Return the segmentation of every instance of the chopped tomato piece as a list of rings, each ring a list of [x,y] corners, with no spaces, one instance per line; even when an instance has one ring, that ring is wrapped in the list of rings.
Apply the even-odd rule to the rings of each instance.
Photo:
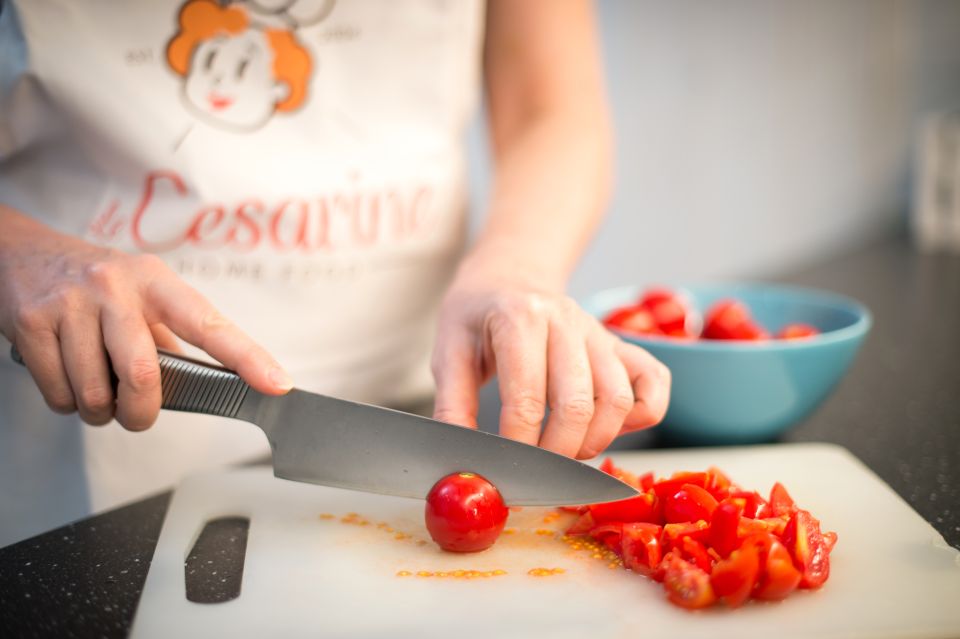
[[[661,545],[667,549],[671,549],[680,546],[684,537],[691,537],[698,541],[704,541],[707,537],[709,527],[706,521],[702,520],[696,522],[680,523],[668,523],[663,526],[661,538]]]
[[[753,519],[742,517],[738,525],[738,536],[742,538],[759,533],[771,533],[781,535],[786,525],[786,521],[780,518],[775,517],[771,518],[763,518]]]
[[[671,555],[669,559],[665,559],[664,579],[663,583],[670,601],[684,608],[695,609],[707,607],[717,600],[710,582],[710,575],[703,570],[675,555]]]
[[[768,339],[769,335],[754,320],[748,307],[740,301],[729,299],[716,302],[707,312],[702,337],[708,339],[731,340],[759,340]]]
[[[797,510],[787,524],[783,534],[783,541],[793,558],[793,562],[803,575],[799,587],[813,589],[818,588],[826,581],[829,576],[830,565],[829,560],[829,547],[820,530],[819,521],[812,516],[807,510]]]
[[[751,537],[744,541],[743,547],[754,546],[759,550],[760,562],[760,569],[758,581],[753,592],[753,596],[759,599],[774,600],[783,599],[798,586],[801,580],[801,574],[795,566],[788,550],[773,534],[763,533]]]
[[[558,506],[559,510],[566,512],[578,514],[582,514],[587,511],[589,507],[585,505],[580,505],[578,506]]]
[[[674,474],[671,478],[658,481],[653,485],[653,489],[657,496],[663,498],[673,494],[685,484],[690,484],[698,486],[702,488],[706,487],[707,475],[705,472],[679,472]]]
[[[700,520],[709,521],[717,505],[717,501],[708,491],[701,487],[693,484],[683,484],[680,489],[667,496],[664,501],[664,518],[669,523],[694,522]]]
[[[640,475],[638,479],[640,488],[643,492],[648,492],[652,490],[655,482],[653,472],[647,472],[646,474]]]
[[[769,504],[772,516],[779,517],[792,515],[797,509],[795,502],[781,483],[776,482],[771,490]]]
[[[708,573],[711,571],[713,562],[704,545],[689,536],[687,536],[682,539],[681,549],[683,558],[689,561],[701,569]]]
[[[750,518],[756,518],[759,512],[766,503],[762,496],[755,491],[731,491],[729,497],[743,501],[743,511],[742,516]]]
[[[586,535],[597,525],[591,513],[587,511],[580,516],[570,527],[565,534],[572,535]]]
[[[621,539],[623,524],[618,523],[614,524],[604,524],[591,529],[589,534],[592,538],[600,540],[603,543],[611,550],[619,554],[621,549]]]
[[[661,527],[655,524],[645,523],[631,523],[623,525],[621,541],[621,556],[626,566],[633,571],[644,575],[651,576],[655,568],[661,563],[661,547],[660,543]]]
[[[599,467],[600,470],[608,474],[616,477],[619,473],[620,469],[616,467],[611,457],[604,458]]]
[[[718,501],[726,498],[729,494],[733,485],[728,476],[719,469],[715,467],[710,467],[706,472],[705,483],[704,488],[714,496]]]
[[[827,550],[828,553],[831,552],[836,544],[838,538],[836,532],[825,532],[822,533]]]
[[[753,544],[745,544],[715,565],[711,573],[711,584],[716,595],[721,598],[729,606],[735,608],[745,603],[750,596],[757,581],[760,567],[759,549]]]
[[[714,511],[710,524],[708,539],[711,546],[721,557],[726,558],[741,544],[738,535],[738,529],[743,507],[733,499],[729,498],[719,504]]]
[[[616,466],[610,457],[606,457],[600,465],[599,469],[617,478],[640,491],[647,491],[650,487],[644,487],[640,479],[636,475]]]
[[[660,522],[659,501],[654,493],[644,493],[635,497],[618,501],[591,505],[589,508],[595,522],[599,524],[607,522],[651,522],[656,523]]]
[[[603,323],[609,328],[639,335],[661,334],[654,317],[649,309],[637,306],[627,306],[614,310],[604,318]]]

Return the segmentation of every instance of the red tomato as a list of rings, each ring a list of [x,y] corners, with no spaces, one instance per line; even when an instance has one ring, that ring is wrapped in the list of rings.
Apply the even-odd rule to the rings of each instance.
[[[808,324],[800,323],[792,323],[783,327],[776,337],[780,339],[800,339],[812,337],[821,334],[818,329]]]
[[[664,500],[664,518],[669,523],[695,522],[700,520],[709,521],[717,504],[717,500],[704,488],[691,484],[683,484],[681,488]]]
[[[794,563],[803,576],[800,582],[800,588],[819,588],[829,577],[829,547],[820,530],[819,522],[806,510],[797,510],[787,524],[783,534],[783,541],[793,557]]]
[[[836,544],[838,537],[835,532],[826,532],[822,533],[827,550],[828,553],[833,551],[832,550]]]
[[[448,475],[436,483],[427,496],[425,511],[426,526],[433,540],[444,550],[455,552],[476,552],[490,547],[497,539],[504,527],[508,514],[508,510],[497,488],[483,477],[474,473],[462,472]]]
[[[669,289],[653,288],[646,291],[637,305],[649,311],[655,324],[661,333],[665,335],[679,337],[696,337],[699,333],[701,321],[698,314],[683,296]]]
[[[761,533],[744,540],[743,547],[754,546],[759,550],[760,562],[759,578],[752,595],[757,599],[776,600],[783,599],[791,592],[796,589],[801,580],[801,574],[795,566],[788,550],[774,535],[767,533]]]
[[[598,524],[609,522],[659,522],[661,518],[659,501],[655,494],[651,492],[641,494],[636,497],[618,501],[591,505],[589,508],[594,520]]]
[[[643,477],[638,477],[634,474],[615,466],[611,458],[607,457],[600,464],[599,469],[606,473],[615,477],[642,492],[650,489],[650,483],[652,483],[652,473],[646,473]]]
[[[684,538],[689,536],[701,542],[707,539],[709,526],[705,520],[688,523],[668,523],[663,526],[660,543],[667,551],[680,546]]]
[[[566,534],[575,536],[580,535],[584,535],[588,533],[597,526],[590,511],[587,510],[573,523],[567,531]]]
[[[590,536],[601,541],[609,548],[619,554],[621,549],[621,538],[624,524],[620,523],[608,524],[598,526],[590,530]]]
[[[705,339],[732,340],[749,340],[753,341],[766,339],[770,336],[754,321],[747,306],[738,300],[726,299],[717,302],[708,310],[702,335]]]
[[[705,571],[673,554],[664,559],[665,566],[663,583],[670,601],[684,608],[695,609],[707,607],[715,602],[716,598],[710,582],[710,577]]]
[[[743,504],[743,511],[742,516],[750,518],[754,518],[758,516],[758,512],[766,505],[766,501],[755,491],[731,491],[729,497]]]
[[[769,505],[770,514],[764,516],[771,517],[788,517],[798,510],[794,501],[782,484],[776,482],[771,490]]]
[[[734,486],[728,476],[722,471],[715,467],[707,468],[704,488],[710,492],[718,501],[727,497]]]
[[[727,499],[720,503],[714,511],[710,523],[708,538],[710,544],[722,558],[726,558],[741,544],[738,535],[738,527],[743,509],[735,500]]]
[[[690,484],[698,486],[702,488],[706,486],[707,480],[707,473],[703,472],[694,472],[683,471],[672,474],[671,478],[658,481],[653,485],[653,489],[659,498],[665,498],[673,494],[685,484]]]
[[[654,317],[648,309],[635,306],[617,308],[605,317],[603,323],[609,328],[639,335],[660,334]]]
[[[738,534],[741,538],[760,533],[772,533],[778,535],[782,535],[787,523],[784,519],[776,517],[751,519],[746,517],[741,517],[738,527]]]
[[[622,529],[621,546],[621,556],[626,566],[633,571],[645,575],[651,576],[654,569],[660,564],[661,558],[660,538],[662,530],[659,525],[648,523],[630,523],[624,525]]]
[[[834,532],[820,533],[819,523],[809,512],[799,509],[782,483],[773,484],[768,502],[756,492],[743,490],[715,466],[704,472],[676,472],[668,479],[655,480],[650,472],[638,477],[617,467],[609,458],[602,462],[601,469],[643,490],[641,496],[617,502],[589,505],[567,534],[587,534],[618,554],[627,568],[663,583],[671,603],[690,608],[706,607],[719,599],[734,608],[751,598],[775,600],[788,596],[795,588],[817,588],[829,577],[829,553],[838,539]]]
[[[705,546],[701,543],[691,537],[687,536],[682,539],[681,548],[681,553],[684,559],[692,563],[707,573],[711,572],[713,561]]]
[[[718,562],[714,567],[711,573],[711,584],[716,595],[721,598],[731,607],[737,607],[745,603],[750,596],[757,581],[760,567],[759,549],[754,545],[750,544],[733,551],[729,557]]]

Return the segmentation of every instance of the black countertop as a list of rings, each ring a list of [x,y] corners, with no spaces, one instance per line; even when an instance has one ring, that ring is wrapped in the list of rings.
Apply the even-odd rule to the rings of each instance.
[[[832,397],[813,415],[783,438],[787,442],[821,441],[841,444],[860,458],[942,534],[950,545],[960,548],[960,256],[925,256],[914,253],[905,239],[884,242],[777,280],[829,290],[856,297],[874,312],[874,328],[851,369]],[[0,637],[57,636],[125,636],[129,630],[171,495],[164,493],[0,549]],[[655,430],[622,438],[614,448],[658,446],[662,444]],[[481,418],[496,415],[495,394],[486,392],[481,407]]]

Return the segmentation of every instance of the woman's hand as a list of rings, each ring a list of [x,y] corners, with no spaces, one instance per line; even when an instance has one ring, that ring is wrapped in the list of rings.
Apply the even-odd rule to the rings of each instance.
[[[96,246],[57,232],[9,208],[0,206],[0,330],[18,349],[48,405],[58,413],[78,412],[85,422],[99,426],[114,417],[128,430],[144,430],[154,423],[161,405],[160,373],[156,347],[177,349],[175,335],[198,347],[242,376],[252,387],[264,393],[279,394],[289,390],[293,383],[277,363],[259,346],[215,310],[198,292],[180,280],[159,258],[151,255],[135,256]],[[119,380],[115,397],[110,380],[110,364]]]
[[[592,458],[601,452],[620,434],[651,426],[662,420],[669,401],[670,371],[643,349],[620,340],[565,295],[518,281],[512,276],[488,275],[480,271],[464,275],[463,270],[449,291],[442,306],[432,365],[437,387],[435,419],[477,428],[478,388],[496,372],[502,405],[500,433],[506,437],[578,458]],[[548,407],[550,412],[543,433],[540,429]]]

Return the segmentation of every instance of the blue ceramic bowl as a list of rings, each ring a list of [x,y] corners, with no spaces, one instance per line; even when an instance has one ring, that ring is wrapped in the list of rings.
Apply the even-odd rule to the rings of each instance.
[[[624,339],[642,346],[671,369],[673,382],[670,407],[661,428],[669,440],[701,444],[762,442],[772,440],[811,413],[828,395],[847,370],[871,326],[871,316],[867,308],[852,299],[816,290],[761,284],[722,284],[682,287],[702,313],[720,298],[736,298],[747,305],[759,323],[773,335],[785,324],[798,322],[811,324],[821,330],[821,335],[801,340],[773,340],[761,342],[683,341],[621,334]],[[636,302],[644,287],[625,287],[601,291],[583,302],[585,310],[602,319],[614,308]]]

